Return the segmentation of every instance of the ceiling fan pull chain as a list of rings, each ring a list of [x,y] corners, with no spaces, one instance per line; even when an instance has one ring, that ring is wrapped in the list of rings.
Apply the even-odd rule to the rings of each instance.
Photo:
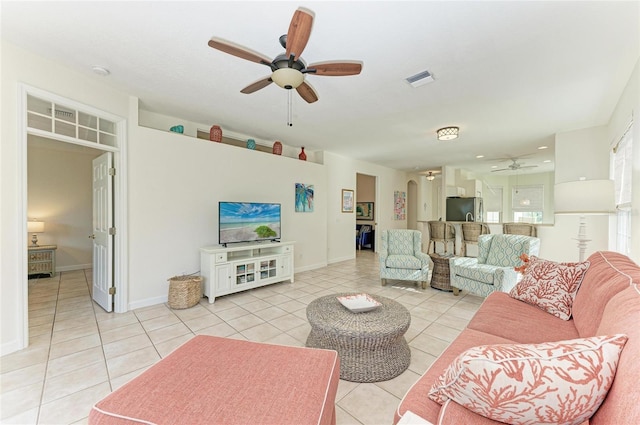
[[[287,120],[287,124],[290,128],[293,125],[292,120],[292,90],[287,90],[288,96],[288,105],[287,115],[288,113]]]

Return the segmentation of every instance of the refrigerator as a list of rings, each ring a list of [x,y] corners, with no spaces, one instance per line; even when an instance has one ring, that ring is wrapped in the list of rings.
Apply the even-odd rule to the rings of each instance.
[[[446,221],[455,221],[462,222],[466,221],[471,222],[475,221],[479,222],[483,222],[483,202],[481,197],[448,197],[446,200]]]

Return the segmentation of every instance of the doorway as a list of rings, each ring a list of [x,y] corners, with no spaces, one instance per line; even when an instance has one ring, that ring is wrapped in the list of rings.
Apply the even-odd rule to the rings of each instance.
[[[92,199],[91,188],[91,160],[103,153],[98,150],[37,136],[29,135],[27,154],[27,214],[29,219],[36,219],[45,223],[46,227],[44,232],[38,235],[40,245],[54,244],[62,246],[57,251],[56,259],[57,271],[66,271],[89,268],[92,264],[91,245],[87,236],[91,234]]]
[[[375,176],[357,173],[356,176],[356,248],[360,250],[365,249],[369,249],[374,252],[376,248],[377,202],[377,177]]]
[[[80,103],[22,84],[19,86],[18,110],[23,111],[18,122],[18,153],[19,183],[21,199],[18,203],[18,214],[23,218],[23,227],[16,241],[15,249],[22,253],[19,277],[23,284],[18,301],[18,317],[22,318],[22,326],[18,326],[19,332],[18,341],[21,348],[27,348],[29,339],[28,290],[27,220],[32,213],[28,205],[28,142],[30,137],[38,137],[61,143],[65,146],[71,145],[80,148],[88,148],[98,151],[112,153],[115,167],[119,172],[114,179],[113,201],[116,206],[113,212],[114,218],[114,229],[119,229],[114,242],[113,271],[113,285],[118,295],[115,299],[114,308],[115,312],[126,312],[128,308],[128,300],[127,267],[125,259],[127,254],[126,189],[126,119],[108,113]],[[91,185],[91,179],[87,184]]]

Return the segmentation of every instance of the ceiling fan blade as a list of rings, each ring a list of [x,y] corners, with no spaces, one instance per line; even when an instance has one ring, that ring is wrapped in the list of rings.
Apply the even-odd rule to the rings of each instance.
[[[318,100],[318,96],[312,86],[305,81],[299,86],[296,89],[298,93],[305,101],[309,103],[313,103]]]
[[[362,69],[362,62],[354,61],[343,61],[341,62],[325,62],[312,64],[307,66],[305,72],[312,73],[316,75],[331,76],[338,76],[359,75]]]
[[[504,169],[499,169],[491,170],[491,172],[495,172],[506,171],[510,170],[510,168],[502,168]]]
[[[294,12],[287,35],[286,48],[286,53],[287,57],[291,57],[292,54],[296,59],[300,57],[309,39],[311,33],[314,17],[314,13],[308,9],[300,7]]]
[[[267,77],[261,79],[253,83],[252,83],[243,89],[242,88],[241,93],[248,94],[255,92],[267,86],[272,83],[271,75]]]
[[[271,59],[259,53],[229,41],[214,37],[208,41],[208,45],[213,48],[249,61],[270,66],[271,62]]]

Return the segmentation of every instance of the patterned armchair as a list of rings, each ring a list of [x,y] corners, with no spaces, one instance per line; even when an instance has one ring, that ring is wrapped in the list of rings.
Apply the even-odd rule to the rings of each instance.
[[[380,265],[380,274],[382,286],[386,285],[386,279],[410,280],[418,282],[422,282],[422,288],[425,289],[427,285],[430,257],[421,251],[421,232],[416,230],[394,229],[383,231],[381,237],[382,245],[379,253]]]
[[[513,268],[522,265],[520,254],[539,255],[540,240],[536,237],[506,234],[487,234],[478,236],[478,258],[464,257],[455,257],[450,260],[450,279],[451,285],[454,289],[454,295],[458,295],[459,290],[466,290],[470,293],[485,297],[495,291],[509,292],[517,282],[518,274]]]

